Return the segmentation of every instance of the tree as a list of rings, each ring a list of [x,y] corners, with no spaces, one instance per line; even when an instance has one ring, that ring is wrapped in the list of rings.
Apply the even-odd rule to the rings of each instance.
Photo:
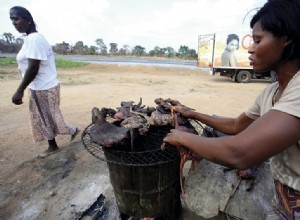
[[[160,56],[161,50],[162,49],[158,46],[155,46],[154,49],[149,51],[149,55],[152,56]]]
[[[174,57],[175,57],[176,52],[175,51],[172,47],[167,47],[165,52],[165,56],[169,58]]]
[[[131,51],[130,52],[130,48],[129,45],[122,45],[124,46],[120,49],[119,50],[118,54],[123,55],[129,55]]]
[[[124,48],[123,48],[119,49],[119,50],[118,54],[121,55],[125,56],[126,54],[126,52]]]
[[[164,50],[164,49],[157,46],[154,48],[155,56],[161,57],[164,56],[165,51]]]
[[[197,59],[198,57],[198,55],[195,49],[189,49],[188,54],[189,54],[189,58]]]
[[[132,54],[138,56],[142,56],[146,54],[145,49],[145,48],[139,45],[137,45],[133,48],[132,53]]]
[[[57,43],[53,48],[54,51],[59,54],[69,54],[71,52],[69,43],[67,43],[63,41],[62,43]]]
[[[24,42],[24,40],[20,38],[17,38],[15,41],[16,44],[18,44],[22,45]]]
[[[89,50],[88,46],[84,45],[85,44],[81,41],[77,41],[75,45],[74,45],[72,49],[74,50],[72,51],[76,54],[80,54],[85,55],[83,54],[88,54],[88,48]]]
[[[131,51],[129,45],[123,45],[123,49],[125,50],[126,55],[131,53]]]
[[[6,43],[14,43],[14,41],[15,37],[10,33],[3,33],[3,38],[4,38]]]
[[[18,37],[15,41],[15,37],[10,33],[3,33],[2,38],[0,41],[0,52],[11,53],[16,53],[21,49],[23,42],[23,40],[19,38]]]
[[[149,52],[149,56],[155,56],[155,51],[154,50],[150,50]]]
[[[101,38],[97,38],[99,39],[95,39],[97,40],[95,41],[99,49],[99,53],[103,55],[106,55],[107,53],[107,47],[104,42]]]
[[[99,49],[95,46],[90,46],[88,50],[88,53],[92,55],[95,55],[97,53],[97,49]]]
[[[178,51],[180,59],[181,58],[187,58],[188,56],[189,47],[187,46],[181,45]]]
[[[116,43],[110,43],[110,48],[109,52],[112,54],[116,54],[118,50],[118,44]]]
[[[154,50],[149,51],[149,55],[151,56],[164,57],[174,57],[175,53],[175,50],[171,47],[161,48],[157,46],[152,49]]]

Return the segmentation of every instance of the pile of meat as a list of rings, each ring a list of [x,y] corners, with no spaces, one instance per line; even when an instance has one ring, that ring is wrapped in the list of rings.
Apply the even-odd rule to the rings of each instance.
[[[120,146],[127,144],[129,139],[134,139],[134,136],[139,135],[146,135],[150,127],[151,122],[149,119],[152,112],[155,111],[155,108],[146,108],[142,103],[142,98],[136,106],[133,101],[124,102],[126,101],[121,102],[121,106],[116,110],[109,108],[102,108],[100,111],[96,106],[92,110],[92,121],[93,125],[89,131],[90,136],[92,141],[98,144],[103,147],[107,147]]]
[[[93,125],[89,131],[90,136],[92,141],[103,147],[109,147],[126,145],[131,142],[132,151],[134,151],[133,141],[139,135],[147,135],[150,126],[159,126],[170,125],[174,128],[183,131],[198,134],[198,133],[189,120],[183,117],[179,114],[172,111],[173,106],[183,105],[180,102],[175,100],[158,98],[154,100],[156,107],[145,107],[142,103],[141,97],[138,104],[132,101],[122,101],[119,108],[115,110],[110,108],[103,108],[100,110],[95,107],[92,110],[92,121]],[[181,190],[183,194],[182,174],[184,165],[188,160],[192,160],[192,167],[193,172],[201,159],[197,154],[184,147],[177,147],[180,157],[180,180]],[[161,150],[164,150],[166,144],[162,144]]]

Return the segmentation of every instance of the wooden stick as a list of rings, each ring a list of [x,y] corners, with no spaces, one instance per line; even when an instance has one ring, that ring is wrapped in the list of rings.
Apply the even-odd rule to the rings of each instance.
[[[241,182],[242,178],[240,176],[236,184],[229,197],[225,205],[223,212],[225,213],[226,209],[227,209],[230,199],[232,198]]]

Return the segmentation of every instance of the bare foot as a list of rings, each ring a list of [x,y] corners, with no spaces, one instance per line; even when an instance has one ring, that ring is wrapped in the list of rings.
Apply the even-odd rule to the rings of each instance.
[[[70,142],[73,141],[80,131],[77,127],[76,130],[74,134],[72,136],[71,134]]]
[[[58,152],[59,150],[60,149],[55,149],[57,150],[51,151],[47,150],[41,153],[37,156],[37,158],[42,159],[49,156],[50,155]]]

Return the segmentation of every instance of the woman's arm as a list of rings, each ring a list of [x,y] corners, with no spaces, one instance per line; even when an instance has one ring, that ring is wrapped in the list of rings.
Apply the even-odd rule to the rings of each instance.
[[[212,116],[204,114],[197,112],[193,112],[191,118],[193,118],[221,132],[226,134],[233,135],[240,133],[242,131],[251,124],[254,120],[250,118],[244,113],[242,113],[239,117],[235,118],[222,117],[218,116]]]
[[[229,66],[232,67],[236,67],[237,66],[237,62],[234,52],[231,52],[230,56],[229,57]]]
[[[24,92],[27,87],[34,79],[38,73],[39,68],[40,64],[40,60],[32,59],[28,59],[28,66],[24,75],[24,77],[17,90],[13,96],[12,98],[12,102],[17,105],[23,104],[22,99],[24,95]]]
[[[239,117],[235,118],[231,118],[216,116],[212,116],[198,112],[193,111],[192,109],[185,106],[174,106],[173,109],[174,111],[179,113],[188,118],[197,120],[223,133],[232,135],[237,134],[242,131],[247,127],[253,122],[253,119],[249,118],[245,113],[242,113]]]
[[[251,125],[235,136],[229,136],[214,138],[207,138],[183,132],[177,130],[173,130],[165,137],[164,142],[174,145],[184,146],[195,152],[201,157],[219,164],[238,169],[245,169],[261,163],[272,156],[282,151],[298,141],[300,138],[300,119],[294,116],[276,110],[272,110],[250,124]]]

